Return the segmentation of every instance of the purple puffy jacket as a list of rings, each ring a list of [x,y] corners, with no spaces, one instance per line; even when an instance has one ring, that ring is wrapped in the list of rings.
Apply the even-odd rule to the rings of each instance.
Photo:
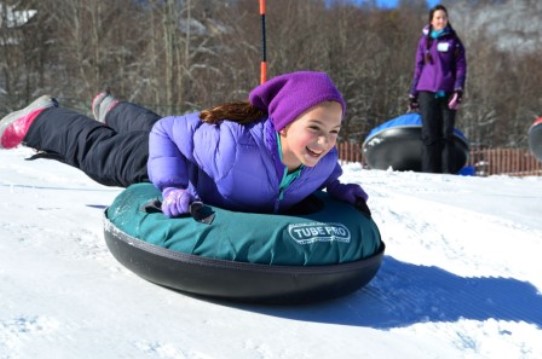
[[[429,49],[427,49],[427,42],[429,38],[428,28],[425,26],[422,36],[419,41],[416,53],[415,66],[413,79],[409,93],[415,97],[419,91],[437,92],[441,90],[450,93],[457,90],[463,91],[466,79],[467,68],[465,52],[463,45],[453,30],[447,27],[444,34],[433,40]],[[426,63],[424,59],[427,52],[431,55],[432,63]]]
[[[269,118],[246,126],[228,120],[216,125],[200,122],[199,113],[193,113],[182,116],[172,116],[161,119],[154,126],[150,134],[148,171],[151,182],[161,190],[167,187],[187,188],[196,197],[209,204],[233,210],[257,212],[279,212],[289,208],[317,190],[338,182],[338,177],[342,174],[336,149],[331,150],[315,167],[302,169],[300,176],[287,187],[280,199],[279,185],[286,167],[280,162],[275,130]]]

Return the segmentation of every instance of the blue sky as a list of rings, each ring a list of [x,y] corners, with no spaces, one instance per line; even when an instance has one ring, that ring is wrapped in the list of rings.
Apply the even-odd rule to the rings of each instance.
[[[397,6],[399,0],[377,0],[378,5],[382,7],[386,7],[389,8]],[[428,0],[426,1],[429,7],[432,7],[440,3],[442,1],[438,0]]]
[[[376,0],[376,4],[382,8],[393,8],[397,6],[400,0]],[[429,8],[430,8],[442,2],[442,0],[426,0],[426,2]],[[367,0],[350,0],[350,2],[356,4],[360,4],[366,1]]]

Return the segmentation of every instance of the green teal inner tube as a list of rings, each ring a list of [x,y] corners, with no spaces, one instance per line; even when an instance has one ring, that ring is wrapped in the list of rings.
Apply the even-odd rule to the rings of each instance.
[[[153,283],[194,295],[243,302],[288,304],[327,300],[348,294],[364,286],[376,275],[381,263],[385,247],[375,222],[346,203],[335,201],[322,191],[312,196],[290,213],[280,215],[237,212],[206,205],[206,209],[213,217],[212,223],[205,223],[190,216],[179,218],[168,218],[158,211],[149,209],[148,204],[161,199],[161,194],[151,183],[134,184],[121,192],[105,212],[104,232],[107,245],[113,255],[119,262],[138,275]]]

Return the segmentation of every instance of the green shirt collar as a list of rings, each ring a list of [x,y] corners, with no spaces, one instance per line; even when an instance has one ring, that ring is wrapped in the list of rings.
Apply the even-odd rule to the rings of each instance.
[[[295,179],[299,177],[304,166],[302,164],[300,167],[293,171],[294,172],[289,173],[287,166],[284,166],[284,170],[282,178],[279,187],[281,191],[288,187]],[[277,131],[276,135],[279,155],[279,157],[282,163],[283,158],[282,151],[282,147],[279,133]]]

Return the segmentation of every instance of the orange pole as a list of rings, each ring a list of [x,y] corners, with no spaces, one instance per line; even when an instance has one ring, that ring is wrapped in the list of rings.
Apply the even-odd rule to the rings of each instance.
[[[262,31],[262,58],[260,66],[260,83],[262,84],[266,81],[267,77],[267,71],[266,48],[266,28],[265,24],[266,4],[266,0],[259,0]]]
[[[267,75],[267,63],[264,61],[262,61],[260,65],[260,84],[263,84],[265,81],[266,83]]]

